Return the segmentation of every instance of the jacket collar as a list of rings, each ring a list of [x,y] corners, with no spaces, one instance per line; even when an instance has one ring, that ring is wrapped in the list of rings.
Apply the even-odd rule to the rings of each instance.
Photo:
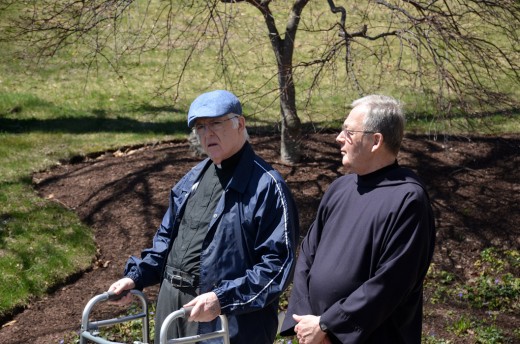
[[[244,192],[246,188],[254,169],[254,162],[255,154],[249,142],[246,142],[244,145],[243,152],[233,174],[233,176],[229,184],[229,188],[233,189],[240,193]]]

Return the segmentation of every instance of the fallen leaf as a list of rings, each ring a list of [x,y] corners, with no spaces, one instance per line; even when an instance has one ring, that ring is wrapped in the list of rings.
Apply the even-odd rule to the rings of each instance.
[[[2,328],[14,325],[17,321],[18,320],[13,320],[11,321],[6,323],[2,325]]]

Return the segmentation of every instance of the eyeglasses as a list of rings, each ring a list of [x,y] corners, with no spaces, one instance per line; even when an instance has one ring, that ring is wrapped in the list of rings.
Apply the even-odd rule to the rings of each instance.
[[[201,124],[195,124],[193,128],[193,131],[200,135],[204,133],[208,129],[214,132],[222,130],[226,121],[239,117],[240,116],[235,116],[219,121],[214,121],[208,122],[204,124],[200,123]]]
[[[343,128],[341,133],[346,137],[350,137],[355,133],[372,134],[376,133],[378,132],[372,131],[356,130],[346,129],[348,128]]]

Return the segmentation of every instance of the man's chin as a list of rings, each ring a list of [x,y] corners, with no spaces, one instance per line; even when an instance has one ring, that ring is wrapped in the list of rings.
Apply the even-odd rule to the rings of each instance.
[[[211,160],[215,162],[217,160],[222,160],[221,157],[220,151],[219,151],[217,146],[212,146],[214,147],[209,147],[205,150],[206,152],[206,153]]]
[[[213,163],[219,165],[217,164],[221,164],[222,160],[220,156],[216,155],[217,156],[209,154],[208,155],[210,159]]]

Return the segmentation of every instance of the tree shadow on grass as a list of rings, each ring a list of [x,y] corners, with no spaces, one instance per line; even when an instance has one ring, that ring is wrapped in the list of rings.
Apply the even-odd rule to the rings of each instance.
[[[83,134],[88,133],[112,132],[123,133],[127,132],[134,133],[153,133],[167,135],[181,134],[188,132],[184,112],[172,106],[156,106],[145,103],[122,110],[111,111],[101,108],[79,111],[74,109],[62,108],[38,98],[26,97],[19,100],[9,109],[0,111],[0,132],[16,134],[34,132],[63,133]],[[152,117],[160,113],[170,113],[172,120],[165,121],[144,121],[138,119],[144,117]],[[29,115],[30,112],[44,112],[49,118],[40,118]]]
[[[26,119],[22,119],[0,118],[0,132],[19,133],[37,132],[60,133],[68,133],[79,134],[107,132],[122,133],[128,132],[135,133],[154,133],[166,135],[171,135],[183,133],[187,133],[188,129],[185,120],[180,120],[161,122],[152,122],[140,121],[130,118],[125,117],[111,118],[98,118],[85,116],[85,117],[46,119],[38,119],[34,118]]]

